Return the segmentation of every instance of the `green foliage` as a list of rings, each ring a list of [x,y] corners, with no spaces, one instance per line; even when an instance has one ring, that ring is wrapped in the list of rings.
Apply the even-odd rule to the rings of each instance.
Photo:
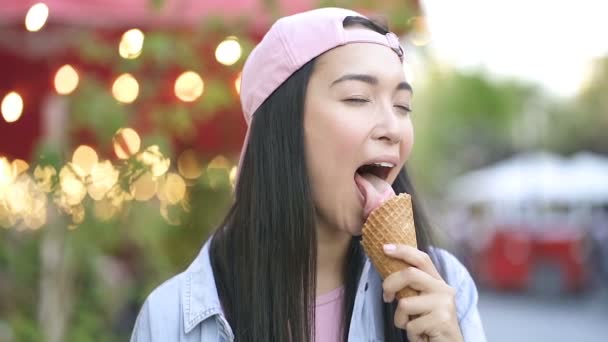
[[[481,71],[467,72],[448,70],[437,70],[431,73],[423,88],[415,89],[412,118],[415,129],[415,146],[410,163],[419,183],[430,192],[438,191],[453,177],[463,172],[500,158],[514,149],[513,134],[519,119],[527,113],[528,106],[538,95],[538,91],[533,87],[512,81],[494,80]]]
[[[82,127],[92,129],[98,141],[103,142],[110,142],[112,137],[119,128],[127,126],[130,113],[130,107],[121,104],[113,98],[107,86],[93,78],[86,78],[82,83],[76,93],[71,99],[70,114],[70,123],[74,129]]]

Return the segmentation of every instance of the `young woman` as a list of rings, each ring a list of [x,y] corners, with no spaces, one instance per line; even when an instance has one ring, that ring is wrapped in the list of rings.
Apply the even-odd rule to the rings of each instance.
[[[241,102],[249,128],[241,157],[234,202],[223,222],[188,269],[163,284],[148,297],[138,317],[131,341],[333,341],[486,341],[477,308],[477,290],[467,271],[451,254],[431,246],[429,230],[404,166],[413,146],[413,129],[410,117],[412,90],[403,73],[403,51],[395,34],[351,10],[324,8],[283,18],[276,22],[247,59],[242,73]],[[364,209],[369,197],[390,187],[397,193],[410,193],[413,198],[418,249],[400,245],[385,245],[386,254],[415,266],[393,274],[382,280],[364,253],[360,244],[361,229],[367,213]],[[395,293],[408,286],[420,291],[420,296],[395,301]],[[372,172],[362,172],[360,166],[374,164]]]

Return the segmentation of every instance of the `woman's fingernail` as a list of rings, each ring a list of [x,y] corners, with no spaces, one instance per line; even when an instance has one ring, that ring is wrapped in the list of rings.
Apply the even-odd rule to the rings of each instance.
[[[396,245],[392,244],[384,244],[383,247],[385,252],[389,252],[387,253],[394,252],[396,249]]]

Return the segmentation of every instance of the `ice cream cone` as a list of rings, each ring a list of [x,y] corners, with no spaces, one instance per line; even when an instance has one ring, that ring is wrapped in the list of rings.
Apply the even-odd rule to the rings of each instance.
[[[403,193],[388,199],[377,208],[372,211],[364,224],[362,231],[362,243],[364,250],[383,279],[393,273],[401,270],[411,266],[400,260],[388,256],[383,252],[383,244],[403,244],[417,247],[416,236],[411,200],[408,194]],[[419,294],[418,292],[409,288],[405,288],[396,294],[397,299],[399,299]]]

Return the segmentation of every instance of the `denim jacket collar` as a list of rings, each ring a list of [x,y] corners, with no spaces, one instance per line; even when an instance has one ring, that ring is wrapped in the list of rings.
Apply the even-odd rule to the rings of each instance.
[[[217,316],[218,322],[231,342],[235,337],[225,318],[220,302],[210,261],[209,250],[211,239],[208,239],[199,254],[194,261],[188,268],[185,273],[185,280],[183,284],[182,294],[183,305],[184,329],[186,334],[199,324],[212,316]]]
[[[234,340],[234,335],[230,326],[225,318],[220,302],[211,265],[209,252],[211,237],[205,243],[199,254],[194,261],[185,272],[185,280],[182,284],[182,312],[184,319],[184,332],[187,334],[199,324],[207,319],[215,316],[221,329],[230,342]],[[367,288],[368,280],[374,269],[371,265],[369,259],[365,256],[365,262],[359,282],[353,310],[353,317],[359,317],[363,308],[363,296]],[[357,326],[351,324],[349,336],[354,333],[357,337],[360,332],[351,331]]]

